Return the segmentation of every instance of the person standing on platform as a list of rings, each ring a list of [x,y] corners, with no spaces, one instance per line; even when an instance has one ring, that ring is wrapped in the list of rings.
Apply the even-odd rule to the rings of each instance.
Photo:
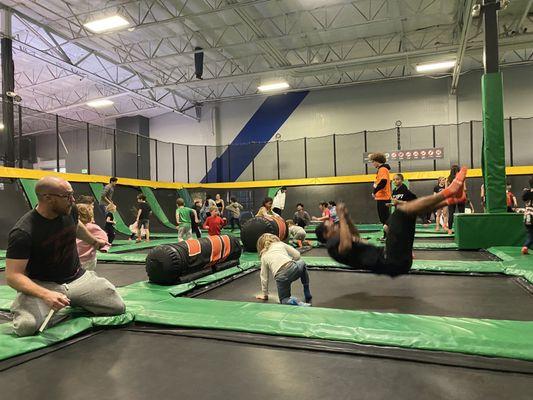
[[[115,226],[116,222],[114,219],[114,214],[112,213],[116,212],[116,206],[112,203],[106,207],[105,222],[104,230],[106,233],[108,238],[108,242],[112,244],[115,238]]]
[[[229,211],[230,215],[230,228],[233,233],[234,227],[235,229],[235,224],[237,225],[239,230],[241,229],[240,218],[240,214],[243,207],[240,203],[238,203],[236,198],[231,196],[230,203],[226,208]]]
[[[391,189],[390,176],[389,172],[391,168],[386,162],[386,156],[382,153],[371,153],[369,158],[373,165],[377,170],[372,195],[376,202],[377,209],[379,220],[384,228],[384,232],[382,240],[384,240],[386,236],[386,228],[390,213],[389,207],[386,205],[391,202],[391,195],[392,197]]]
[[[287,189],[283,185],[276,193],[274,197],[273,202],[272,208],[273,212],[281,216],[284,209],[285,208],[286,194]]]
[[[195,220],[193,212],[192,214],[191,212],[191,228],[193,233],[195,233],[196,237],[199,238],[201,237],[201,230],[200,232],[201,220],[202,200],[197,198],[194,202],[192,209],[196,214],[197,218]]]
[[[218,213],[218,208],[215,206],[211,208],[210,213],[211,214],[206,220],[204,224],[203,228],[208,230],[209,236],[217,236],[221,234],[221,229],[225,226],[227,222],[226,218],[221,218]]]
[[[217,193],[215,197],[215,203],[218,209],[219,213],[220,216],[224,216],[225,207],[225,203],[220,194]]]
[[[111,177],[109,181],[109,184],[104,187],[99,203],[99,206],[103,215],[107,214],[106,213],[106,207],[110,204],[114,204],[112,200],[116,184],[117,184],[118,180],[116,177]]]
[[[185,202],[183,198],[178,198],[176,201],[177,208],[175,213],[176,219],[176,223],[178,234],[178,241],[189,240],[192,236],[192,221],[198,220],[195,210],[189,208],[185,206]]]
[[[142,241],[141,229],[144,228],[146,235],[146,242],[150,242],[150,235],[149,226],[150,224],[149,217],[151,213],[151,209],[150,205],[146,201],[146,197],[144,194],[140,194],[137,196],[138,206],[137,204],[138,209],[136,218],[137,230],[137,237],[136,244]]]

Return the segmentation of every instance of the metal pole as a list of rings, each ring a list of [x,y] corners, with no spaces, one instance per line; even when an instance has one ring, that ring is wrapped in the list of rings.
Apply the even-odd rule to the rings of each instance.
[[[337,170],[336,153],[336,134],[333,134],[333,154],[334,172],[334,176],[337,176]]]
[[[189,145],[186,145],[186,152],[187,170],[187,182],[190,183],[190,173],[189,156]]]
[[[397,150],[401,150],[401,141],[400,132],[400,128],[398,125],[397,130]],[[401,166],[401,161],[398,161],[398,171],[400,172],[402,171]]]
[[[18,120],[19,140],[19,168],[23,168],[23,162],[22,143],[22,139],[23,141],[22,134],[22,108],[20,104],[18,106]]]
[[[139,150],[140,140],[139,135],[136,135],[136,178],[139,179],[139,168],[140,148]]]
[[[437,147],[436,146],[436,128],[434,124],[432,127],[432,138],[433,148]],[[437,161],[435,158],[433,161],[433,169],[434,171],[438,170],[436,168]]]
[[[59,128],[59,117],[56,113],[55,117],[56,133],[56,171],[60,173],[60,147]]]
[[[116,129],[113,129],[113,176],[116,176],[117,174],[117,163],[116,159],[117,151]]]
[[[363,131],[364,139],[364,151],[365,153],[368,152],[367,134],[367,130],[365,130]],[[369,163],[365,162],[365,174],[368,174],[368,164]]]
[[[90,154],[90,127],[89,123],[86,123],[86,136],[87,156],[87,173],[89,174],[91,173]]]
[[[473,122],[471,119],[470,124],[470,165],[471,163],[470,167],[473,168],[474,168],[474,157],[473,138]]]
[[[232,178],[231,175],[231,145],[228,145],[228,179],[230,182],[234,180]]]
[[[280,177],[280,164],[279,147],[279,140],[277,140],[276,142],[276,146],[277,164],[277,178],[279,181]]]
[[[3,134],[6,136],[2,141],[5,147],[5,166],[11,167],[15,167],[15,143],[14,120],[13,97],[7,95],[7,92],[14,92],[15,85],[13,55],[12,51],[11,26],[11,12],[8,10],[2,10],[2,29],[1,50],[2,84],[2,116],[4,128]]]
[[[155,158],[156,168],[155,173],[156,181],[158,181],[158,141],[159,140],[155,139]]]
[[[252,158],[252,181],[255,181],[255,154]],[[251,145],[254,146],[254,144]],[[252,153],[253,155],[253,152]]]
[[[483,58],[484,60],[484,67],[485,73],[495,73],[499,72],[498,25],[498,21],[497,12],[500,7],[500,2],[495,0],[483,0],[483,6],[484,40]]]
[[[175,182],[175,156],[174,143],[171,144],[172,148],[172,170],[173,182]]]
[[[309,177],[308,176],[308,172],[307,155],[307,137],[304,137],[304,160],[305,174],[305,178]]]
[[[207,146],[204,146],[204,151],[205,169],[205,178],[207,184],[209,182],[208,171],[207,154]]]
[[[513,138],[512,121],[512,117],[509,117],[509,138],[510,158],[510,166],[514,166],[514,162],[513,145]]]

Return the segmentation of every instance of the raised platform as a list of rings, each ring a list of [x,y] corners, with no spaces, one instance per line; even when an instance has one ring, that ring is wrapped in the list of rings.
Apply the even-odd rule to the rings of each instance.
[[[475,249],[488,248],[494,246],[522,246],[526,234],[523,222],[523,215],[514,213],[473,214],[460,214],[455,216],[455,241],[460,249]]]

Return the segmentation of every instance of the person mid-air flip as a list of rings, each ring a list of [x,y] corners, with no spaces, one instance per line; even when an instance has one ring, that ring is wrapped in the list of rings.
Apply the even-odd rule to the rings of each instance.
[[[408,273],[411,267],[413,259],[413,246],[417,216],[445,206],[464,202],[466,197],[464,190],[464,183],[467,173],[467,168],[463,167],[449,186],[437,194],[423,197],[407,202],[393,200],[396,209],[389,219],[385,248],[376,247],[362,240],[357,229],[351,220],[348,210],[343,203],[337,205],[337,213],[339,217],[339,223],[337,224],[327,221],[316,228],[317,239],[326,245],[329,254],[332,258],[341,263],[357,269],[369,270],[374,273],[395,276]]]

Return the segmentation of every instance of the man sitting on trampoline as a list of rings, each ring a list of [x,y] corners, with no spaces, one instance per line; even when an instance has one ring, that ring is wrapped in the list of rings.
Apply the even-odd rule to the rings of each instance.
[[[384,274],[392,277],[403,274],[408,273],[411,267],[413,258],[413,246],[417,216],[445,206],[465,202],[464,183],[466,178],[467,168],[463,167],[449,186],[438,194],[423,197],[408,202],[394,201],[397,210],[388,219],[388,232],[384,249],[366,243],[360,238],[358,230],[352,222],[347,209],[344,204],[337,204],[337,213],[339,217],[339,224],[334,224],[328,221],[320,225],[316,229],[317,238],[320,242],[325,243],[330,256],[339,262],[357,269],[365,269],[377,274]]]

